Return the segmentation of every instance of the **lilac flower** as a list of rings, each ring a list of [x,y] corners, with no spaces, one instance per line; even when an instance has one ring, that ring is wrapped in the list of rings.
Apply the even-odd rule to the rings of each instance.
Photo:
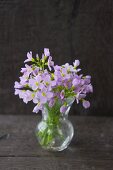
[[[42,80],[42,79],[41,75],[37,75],[35,78],[35,79],[37,82],[41,82]]]
[[[48,57],[49,55],[50,57],[50,53],[48,48],[44,48],[44,55]]]
[[[81,82],[81,80],[77,78],[74,78],[72,82],[73,86],[75,86],[75,87],[79,85]]]
[[[75,68],[80,65],[80,61],[79,60],[75,60],[73,63],[73,64]]]
[[[81,71],[81,69],[75,69],[76,74],[77,73]]]
[[[53,63],[52,58],[53,57],[49,56],[48,61],[48,67],[51,72],[51,67],[54,66],[54,61]]]
[[[40,109],[38,105],[36,105],[33,110],[34,113],[38,113]]]
[[[55,103],[55,99],[53,97],[49,102],[49,107],[53,107]]]
[[[63,89],[60,94],[61,99],[64,99],[65,94]]]
[[[83,100],[83,104],[82,102],[84,108],[86,108],[86,109],[90,107],[90,102],[86,100]]]
[[[92,93],[93,92],[93,88],[91,84],[87,84],[89,85],[83,85],[81,88],[81,92],[87,94],[85,93],[90,93],[91,92]]]
[[[31,62],[31,65],[29,65],[25,64],[25,67],[21,69],[22,76],[20,77],[20,81],[18,82],[16,81],[14,86],[15,90],[15,95],[18,95],[23,101],[23,102],[27,103],[31,101],[37,105],[33,108],[33,112],[38,112],[39,110],[43,110],[45,106],[45,103],[47,103],[49,107],[54,107],[56,101],[59,100],[59,103],[60,101],[62,105],[60,108],[60,112],[62,113],[66,112],[69,103],[64,103],[70,98],[76,99],[76,102],[82,101],[83,108],[87,108],[91,106],[90,105],[89,101],[85,100],[86,97],[88,93],[92,93],[93,92],[93,88],[91,82],[91,76],[87,75],[88,76],[84,76],[81,74],[79,75],[78,73],[81,69],[77,67],[81,64],[79,60],[75,60],[71,66],[69,63],[59,66],[54,64],[50,55],[50,52],[48,48],[44,48],[44,54],[42,54],[42,59],[39,59],[38,53],[36,56],[36,61],[32,56],[32,52],[28,52],[27,54],[27,58],[24,63],[31,61],[35,61],[36,62]]]
[[[34,93],[28,90],[25,92],[24,91],[23,100],[26,104],[34,98]]]
[[[91,76],[87,75],[89,76],[85,76],[84,82],[86,83],[84,84],[89,84],[91,81]]]
[[[80,100],[85,98],[86,96],[87,95],[79,92],[76,96],[76,98],[77,104],[78,104]]]
[[[32,56],[32,52],[31,51],[27,53],[27,58],[29,58],[25,60],[24,63],[28,62],[33,60]]]
[[[16,89],[15,90],[15,95],[19,95],[19,94],[21,91],[22,90]]]
[[[25,91],[17,89],[15,89],[15,95],[19,95],[19,98],[22,99],[24,98]]]
[[[55,71],[60,71],[61,67],[62,66],[55,65],[54,68]]]
[[[19,76],[20,80],[20,84],[25,85],[27,84],[31,73],[33,72],[33,68],[32,70],[31,66],[28,66],[27,64],[25,65],[26,69],[25,67],[26,70],[20,78]]]
[[[63,105],[60,107],[60,112],[63,113],[65,113],[67,109],[67,106]]]
[[[64,67],[68,70],[66,71],[70,73],[72,72],[75,72],[75,70],[73,66],[71,65],[68,64],[70,63],[66,63],[66,64],[62,66]]]
[[[61,74],[59,70],[55,70],[54,74],[54,78],[57,83],[60,79],[61,81]]]
[[[40,68],[39,70],[39,67],[35,67],[33,71],[33,76],[37,76],[39,72]]]
[[[25,68],[21,68],[21,71],[19,72],[23,73],[27,72],[27,69]]]
[[[49,74],[45,75],[43,79],[44,79],[44,83],[46,86],[50,85],[51,81],[51,78]]]
[[[43,107],[42,106],[40,102],[38,103],[36,103],[38,104],[34,107],[33,112],[38,113],[40,109],[41,111]]]
[[[15,95],[19,95],[19,98],[24,100],[22,101],[26,103],[26,104],[34,98],[34,92],[32,92],[28,90],[24,91],[24,90],[15,89]]]
[[[21,85],[26,86],[28,82],[28,78],[30,77],[24,75],[18,78],[20,78],[20,84],[23,84]]]
[[[36,82],[36,80],[32,78],[29,80],[29,87],[33,89],[31,90],[35,90],[34,91],[38,89],[38,82]]]
[[[93,92],[93,88],[91,84],[88,84],[86,87],[86,92],[88,93],[92,92],[91,93]]]
[[[49,101],[53,96],[53,92],[49,91],[48,90],[47,88],[43,88],[42,91],[38,91],[37,93],[40,103],[44,104],[48,102],[46,101]]]
[[[66,68],[62,68],[60,71],[61,73],[61,77],[62,75],[63,79],[70,79],[70,74],[68,74],[68,70]]]
[[[23,87],[19,82],[15,81],[14,89],[15,88],[22,88]]]
[[[26,64],[25,63],[25,68],[22,68],[21,72],[23,73],[23,77],[29,77],[29,75],[33,72],[33,68],[30,66]]]
[[[40,75],[38,75],[34,78],[29,79],[29,86],[34,90],[36,90],[41,87],[42,83],[41,85],[41,81],[42,79]]]
[[[64,84],[67,85],[67,82],[70,81],[71,76],[68,72],[67,69],[62,66],[63,67],[58,66],[56,67],[54,68],[56,68],[54,74],[54,78],[57,83],[57,85],[63,85],[64,87]]]
[[[37,104],[38,102],[39,104],[39,98],[37,94],[37,92],[35,92],[33,100],[33,103]]]
[[[51,92],[45,92],[47,93],[42,92],[42,96],[41,94],[40,99],[41,103],[45,103],[50,99],[53,97],[53,93]]]
[[[51,79],[50,75],[49,74],[45,75],[45,77],[43,79],[43,84],[49,89],[47,90],[51,90],[53,86],[57,85],[56,84],[56,81],[52,80]]]

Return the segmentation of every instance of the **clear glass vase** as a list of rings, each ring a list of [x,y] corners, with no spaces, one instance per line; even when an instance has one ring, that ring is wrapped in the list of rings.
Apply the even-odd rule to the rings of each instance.
[[[67,148],[71,141],[73,137],[74,133],[74,129],[72,124],[68,119],[68,114],[72,104],[74,101],[74,99],[73,98],[69,98],[66,101],[68,104],[67,110],[63,113],[60,112],[60,108],[62,104],[62,101],[57,101],[54,106],[52,108],[47,105],[49,104],[46,104],[43,111],[42,112],[42,118],[41,122],[38,123],[36,129],[35,134],[36,132],[36,136],[38,140],[38,141],[42,147],[43,148],[52,151],[61,151]]]

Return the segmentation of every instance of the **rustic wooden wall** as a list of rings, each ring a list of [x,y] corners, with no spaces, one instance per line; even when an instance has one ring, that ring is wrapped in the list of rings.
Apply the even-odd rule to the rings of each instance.
[[[76,58],[80,59],[83,72],[91,74],[94,87],[94,93],[91,98],[91,108],[84,111],[81,106],[74,105],[71,111],[75,114],[86,115],[113,115],[113,74],[112,76],[113,70],[113,0],[0,0],[0,114],[24,114],[31,113],[33,105],[26,105],[15,96],[13,95],[14,91],[13,85],[15,80],[18,80],[19,72],[22,65],[23,67],[23,62],[26,57],[26,52],[31,50],[35,52],[34,53],[42,51],[44,47],[49,47],[53,55],[55,62],[59,64],[63,64],[65,62],[71,62]]]

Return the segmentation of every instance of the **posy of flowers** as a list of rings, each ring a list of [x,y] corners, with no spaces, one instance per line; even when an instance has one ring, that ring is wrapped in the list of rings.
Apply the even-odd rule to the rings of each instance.
[[[14,86],[15,90],[15,95],[19,95],[19,99],[23,99],[23,102],[27,103],[31,100],[35,105],[33,112],[38,113],[40,109],[41,111],[44,109],[44,105],[47,104],[50,108],[54,107],[56,101],[60,99],[62,104],[61,103],[60,112],[63,113],[67,110],[68,105],[66,101],[67,101],[67,98],[73,97],[76,101],[77,103],[82,102],[83,107],[85,108],[89,108],[90,106],[90,102],[86,99],[86,95],[91,92],[93,92],[93,88],[91,84],[91,76],[87,75],[87,77],[80,73],[81,69],[77,68],[80,64],[80,60],[75,60],[71,66],[69,63],[59,66],[54,64],[48,48],[44,48],[44,53],[43,53],[41,58],[39,58],[38,53],[35,58],[33,57],[32,52],[28,52],[27,54],[27,58],[24,62],[24,63],[28,63],[30,64],[25,64],[25,68],[21,68],[21,72],[22,76],[20,77],[19,78],[19,82],[16,81]]]

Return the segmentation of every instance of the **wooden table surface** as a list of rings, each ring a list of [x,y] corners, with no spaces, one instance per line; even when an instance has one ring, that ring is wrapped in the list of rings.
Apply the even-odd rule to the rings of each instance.
[[[39,115],[33,115],[27,116],[23,115],[15,116],[11,115],[7,116],[0,115],[0,134],[8,133],[9,135],[8,139],[4,138],[0,140],[0,170],[113,170],[113,118],[109,117],[110,118],[104,117],[87,117],[69,116],[75,128],[75,135],[72,142],[67,150],[60,152],[49,152],[42,149],[39,145],[36,139],[34,132],[36,125],[40,118]]]

